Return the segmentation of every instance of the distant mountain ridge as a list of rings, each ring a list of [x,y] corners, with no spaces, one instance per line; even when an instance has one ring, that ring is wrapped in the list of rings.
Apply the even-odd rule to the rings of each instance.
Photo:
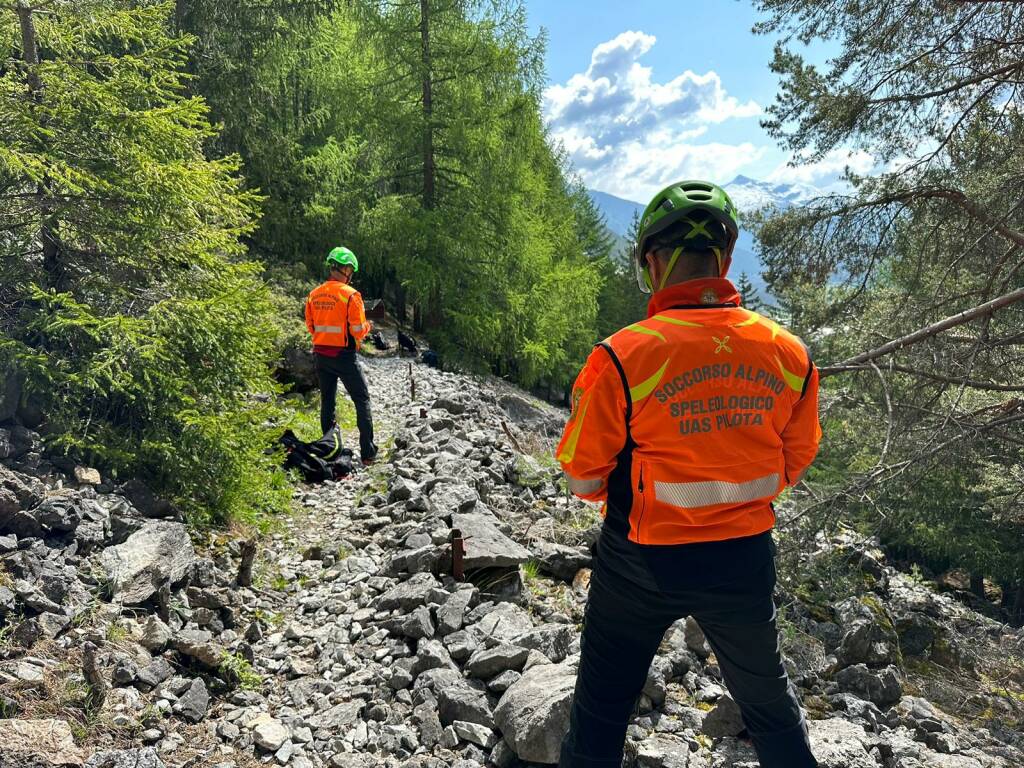
[[[739,175],[723,187],[742,214],[752,212],[769,205],[784,209],[805,203],[821,195],[821,191],[812,185],[766,182]],[[604,216],[608,230],[624,245],[634,217],[642,213],[646,205],[597,190],[589,190],[591,199]],[[767,293],[762,274],[763,266],[759,257],[756,243],[749,230],[741,228],[739,238],[734,252],[730,276],[735,279],[744,272],[763,295]]]

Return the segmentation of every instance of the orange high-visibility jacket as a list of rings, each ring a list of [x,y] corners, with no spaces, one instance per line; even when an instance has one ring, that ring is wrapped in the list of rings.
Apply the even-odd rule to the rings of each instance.
[[[571,490],[583,499],[605,502],[606,525],[636,543],[662,545],[722,540],[760,534],[775,525],[771,502],[786,486],[796,482],[815,457],[821,435],[818,417],[818,374],[803,343],[772,320],[740,307],[740,298],[730,281],[716,278],[690,281],[657,292],[650,301],[648,319],[626,327],[596,346],[574,385],[571,414],[556,454],[568,477]]]
[[[328,347],[349,348],[351,339],[357,349],[370,330],[370,324],[366,318],[361,294],[352,286],[336,280],[328,280],[313,290],[308,297],[305,309],[305,319],[315,347]]]

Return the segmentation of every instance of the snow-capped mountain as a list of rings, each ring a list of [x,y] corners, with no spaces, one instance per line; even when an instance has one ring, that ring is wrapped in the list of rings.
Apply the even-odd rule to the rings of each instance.
[[[751,213],[761,208],[772,205],[782,209],[806,203],[824,194],[821,190],[809,184],[774,183],[762,181],[740,175],[724,186],[724,188],[741,213]]]

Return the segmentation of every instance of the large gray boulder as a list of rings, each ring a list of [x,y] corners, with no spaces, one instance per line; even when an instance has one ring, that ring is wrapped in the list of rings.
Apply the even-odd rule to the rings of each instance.
[[[29,720],[5,719],[0,721],[0,768],[17,768],[82,767],[85,755],[75,744],[70,725],[63,720]]]
[[[706,768],[707,763],[703,757],[695,752],[691,752],[687,741],[675,735],[655,732],[638,745],[636,764],[642,768]]]
[[[840,671],[835,675],[835,680],[842,689],[848,691],[881,707],[887,707],[899,701],[902,695],[902,682],[898,669],[892,666],[877,671],[869,669],[865,664],[856,664]]]
[[[465,544],[464,566],[468,569],[501,566],[516,566],[530,559],[532,554],[525,548],[506,536],[497,528],[495,519],[483,514],[475,513],[457,513],[452,515],[452,527],[461,531]]]
[[[588,549],[584,547],[572,547],[560,544],[543,541],[538,541],[532,545],[532,549],[541,571],[570,584],[579,570],[591,566],[592,558]]]
[[[873,739],[858,725],[839,718],[808,722],[811,748],[821,768],[879,768],[876,762],[867,751],[867,747],[872,743]]]
[[[521,760],[542,763],[558,763],[560,746],[568,729],[571,704],[577,671],[565,664],[543,664],[531,668],[503,694],[495,711],[495,721],[506,742]]]
[[[125,604],[136,604],[144,602],[153,596],[165,582],[175,583],[184,579],[196,557],[194,549],[185,526],[181,523],[160,521],[149,523],[133,534],[122,544],[105,549],[102,554],[102,562],[111,590],[113,598]]]

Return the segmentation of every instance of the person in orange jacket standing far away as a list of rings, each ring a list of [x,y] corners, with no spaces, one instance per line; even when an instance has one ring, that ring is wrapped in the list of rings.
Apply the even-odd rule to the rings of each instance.
[[[377,453],[375,442],[369,392],[365,378],[359,366],[356,354],[363,339],[370,333],[371,325],[366,318],[361,294],[350,283],[359,266],[356,256],[348,248],[340,247],[332,250],[325,261],[330,273],[328,279],[309,294],[305,308],[305,320],[312,339],[321,398],[321,428],[325,435],[335,423],[337,384],[340,379],[354,404],[360,438],[360,456],[364,465],[373,464]]]
[[[743,308],[735,286],[725,278],[739,231],[735,209],[724,189],[701,180],[673,183],[655,196],[641,217],[634,259],[640,289],[651,294],[647,318],[624,328],[596,346],[574,384],[571,414],[556,453],[572,491],[583,499],[603,502],[604,522],[597,549],[582,640],[582,653],[568,732],[562,747],[560,768],[620,767],[626,730],[655,653],[668,627],[685,616],[693,616],[702,628],[764,768],[815,767],[799,702],[781,661],[773,598],[775,580],[772,502],[784,488],[800,481],[816,454],[821,434],[818,417],[818,374],[803,342],[770,319]]]

